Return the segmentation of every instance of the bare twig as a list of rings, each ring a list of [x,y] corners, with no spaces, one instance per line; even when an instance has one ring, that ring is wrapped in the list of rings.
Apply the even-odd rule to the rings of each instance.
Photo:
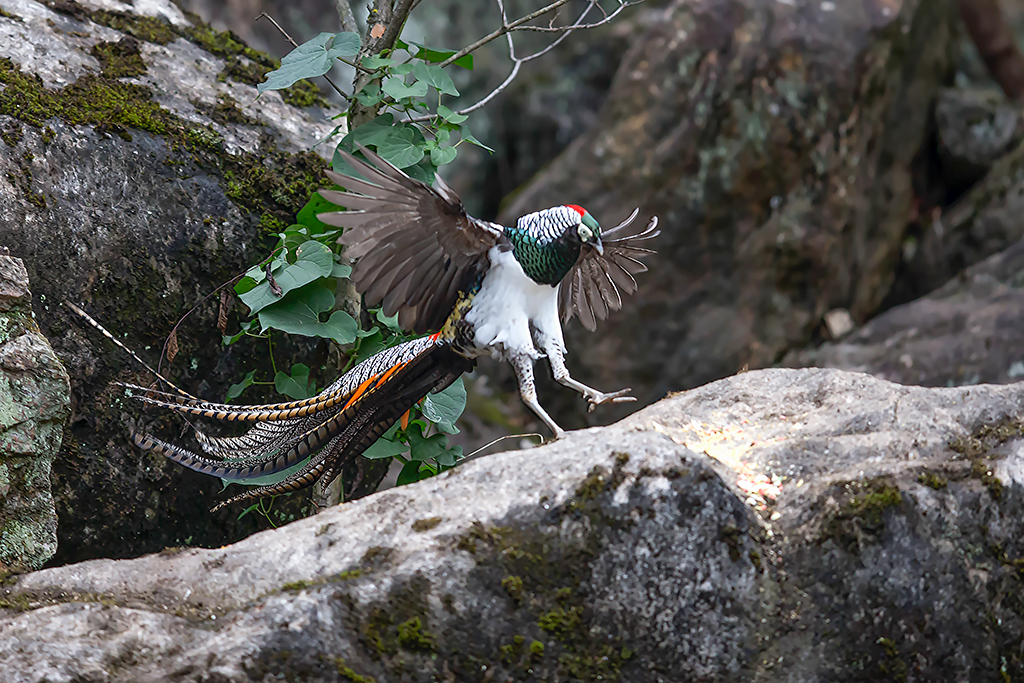
[[[515,28],[549,12],[569,2],[571,0],[556,0],[556,1],[509,24],[503,21],[502,27],[457,52],[439,65],[443,68],[451,64],[474,51],[480,47],[506,34]],[[598,0],[591,0],[592,4]]]
[[[278,23],[275,19],[265,12],[263,12],[253,21],[257,21],[262,18],[268,19],[293,46],[297,48],[298,45],[291,37]],[[349,95],[342,91],[328,76],[324,75],[326,80],[337,93],[347,100],[351,99]]]
[[[516,434],[499,437],[484,445],[458,461],[457,465],[462,465],[469,461],[483,456],[482,452],[491,446],[505,440],[515,438],[538,437],[543,444],[544,439],[543,435],[536,433],[526,433],[522,434]]]
[[[618,6],[610,15],[601,7],[598,0],[591,0],[575,22],[569,25],[550,29],[561,33],[557,38],[544,48],[534,53],[521,58],[516,56],[512,35],[513,30],[535,29],[549,31],[547,27],[525,27],[521,24],[527,17],[508,24],[503,0],[497,0],[502,17],[502,27],[511,27],[504,34],[508,43],[509,56],[513,63],[513,67],[509,75],[502,82],[483,98],[471,106],[461,109],[456,113],[464,115],[479,109],[487,104],[506,88],[517,76],[523,63],[539,58],[553,49],[576,30],[593,28],[608,23],[628,7],[642,2],[645,0],[618,0]],[[589,13],[596,6],[604,15],[602,20],[592,23],[583,23]],[[433,114],[409,118],[409,122],[420,122],[433,119]],[[458,54],[442,63],[442,66],[458,58]],[[537,12],[549,11],[553,6],[549,6]],[[497,37],[501,35],[500,30],[490,35]],[[527,16],[535,18],[536,12]]]
[[[358,25],[352,9],[350,0],[334,0],[339,17],[342,30],[348,32],[359,33]]]

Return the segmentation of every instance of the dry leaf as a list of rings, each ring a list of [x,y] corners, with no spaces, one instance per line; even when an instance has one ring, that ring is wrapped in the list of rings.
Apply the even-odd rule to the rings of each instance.
[[[166,345],[168,363],[172,362],[179,351],[176,330],[172,330],[167,340]]]
[[[376,39],[380,38],[385,32],[385,28],[383,24],[376,24],[371,28],[370,33],[371,38]]]
[[[272,274],[271,262],[266,263],[265,271],[266,277],[271,291],[275,296],[279,297],[283,295],[283,290],[276,281]]]
[[[228,321],[228,309],[231,296],[227,288],[221,290],[220,303],[218,314],[218,321],[217,325],[220,333],[225,335]]]

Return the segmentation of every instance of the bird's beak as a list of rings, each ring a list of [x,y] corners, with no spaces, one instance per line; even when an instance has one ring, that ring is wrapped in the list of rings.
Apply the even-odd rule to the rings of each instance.
[[[604,256],[604,250],[602,242],[601,242],[600,238],[596,241],[591,243],[591,246],[597,251],[600,256]]]

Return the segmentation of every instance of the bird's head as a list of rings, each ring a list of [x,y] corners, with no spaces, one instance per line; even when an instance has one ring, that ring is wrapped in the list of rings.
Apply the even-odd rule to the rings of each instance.
[[[577,236],[582,244],[590,247],[598,251],[598,253],[603,255],[603,245],[601,239],[601,228],[599,224],[587,210],[580,206],[576,205],[568,205],[568,208],[574,211],[579,217],[579,222],[575,228]]]

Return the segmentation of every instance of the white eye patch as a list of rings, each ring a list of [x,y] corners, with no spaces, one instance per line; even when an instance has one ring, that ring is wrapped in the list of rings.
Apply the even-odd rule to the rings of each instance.
[[[593,231],[587,226],[581,223],[578,227],[578,235],[582,241],[586,242],[592,239],[594,235]]]

